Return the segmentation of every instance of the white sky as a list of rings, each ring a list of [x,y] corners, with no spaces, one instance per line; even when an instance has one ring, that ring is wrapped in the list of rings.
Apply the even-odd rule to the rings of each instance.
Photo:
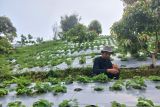
[[[34,38],[38,37],[42,37],[45,39],[49,39],[53,38],[52,35],[52,25],[57,22],[59,25],[60,21],[60,17],[65,15],[69,15],[73,13],[76,13],[83,18],[81,20],[80,22],[86,25],[88,25],[91,21],[96,19],[97,20],[101,23],[102,27],[102,34],[109,34],[111,25],[116,21],[117,21],[122,17],[123,9],[123,3],[119,0],[0,0],[0,16],[6,16],[10,18],[14,26],[16,27],[18,35],[23,34],[28,35],[26,34],[30,34],[35,37]]]

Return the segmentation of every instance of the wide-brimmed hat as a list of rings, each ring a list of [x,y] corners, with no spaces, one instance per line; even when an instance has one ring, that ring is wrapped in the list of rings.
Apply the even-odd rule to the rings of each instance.
[[[100,51],[102,52],[106,52],[113,53],[112,48],[113,47],[108,46],[104,46],[102,50]]]

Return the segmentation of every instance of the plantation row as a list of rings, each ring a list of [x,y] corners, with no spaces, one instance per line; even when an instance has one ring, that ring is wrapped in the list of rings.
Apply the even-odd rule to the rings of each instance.
[[[52,92],[54,96],[56,96],[61,93],[67,93],[67,88],[65,85],[71,84],[75,81],[77,81],[79,83],[90,83],[94,82],[105,83],[112,81],[113,80],[108,79],[108,77],[104,74],[99,74],[101,75],[93,76],[92,78],[85,76],[78,76],[76,79],[71,77],[68,77],[63,81],[57,78],[51,78],[46,79],[42,82],[38,81],[36,83],[32,83],[31,79],[23,77],[16,78],[15,76],[12,80],[7,80],[3,81],[0,85],[0,97],[4,97],[5,96],[10,92],[15,91],[17,96],[23,95],[32,96],[33,96],[44,93]],[[160,77],[158,76],[151,76],[147,78],[143,78],[138,76],[136,76],[132,79],[126,80],[119,80],[114,82],[109,88],[110,91],[120,91],[125,89],[123,87],[124,85],[127,90],[139,89],[137,90],[145,90],[147,86],[145,83],[145,80],[149,80],[157,82],[160,82]],[[150,107],[155,107],[155,106],[151,100],[148,100],[143,98],[139,98],[138,100],[137,107],[147,106]],[[53,106],[53,103],[50,103],[49,101],[42,99],[33,104],[33,107],[40,107],[38,106],[42,105],[42,107],[49,107]],[[73,101],[71,100],[64,100],[60,105],[59,103],[59,107],[66,107],[70,106],[71,107],[75,107],[75,105],[69,105],[72,104],[76,104],[76,107],[78,107],[78,103],[69,103]],[[8,104],[8,107],[21,107],[22,105],[22,103],[18,101],[19,102],[12,102]],[[96,86],[92,88],[95,91],[105,91],[105,87],[103,86]],[[112,102],[112,107],[125,107],[125,105],[123,103],[122,105],[116,102]],[[75,88],[74,91],[79,92],[83,90],[82,88]],[[160,89],[160,85],[158,85],[154,87],[158,89]],[[15,84],[14,87],[10,85]],[[85,107],[89,107],[91,106],[87,106]],[[98,106],[99,105],[95,106],[98,107]]]

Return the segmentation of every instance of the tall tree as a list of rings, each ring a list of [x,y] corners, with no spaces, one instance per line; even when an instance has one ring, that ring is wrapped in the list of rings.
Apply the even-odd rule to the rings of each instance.
[[[78,15],[74,14],[70,15],[71,16],[66,15],[61,17],[61,22],[60,20],[61,27],[63,32],[65,32],[72,28],[79,23],[80,19],[81,19]]]
[[[117,39],[119,44],[118,46],[122,47],[125,51],[131,52],[131,54],[135,54],[139,52],[138,51],[142,50],[146,50],[146,52],[148,48],[147,41],[150,36],[151,36],[150,33],[154,32],[154,28],[153,25],[154,21],[152,15],[148,10],[148,8],[145,4],[145,2],[141,1],[143,2],[138,2],[131,6],[128,6],[124,11],[124,12],[123,16],[121,20],[113,24],[111,31],[112,35],[116,36]]]
[[[87,27],[82,24],[76,24],[78,25],[74,26],[74,28],[73,28],[68,31],[64,33],[65,38],[69,41],[81,44],[82,43],[88,41],[93,41],[94,39],[97,35],[98,34],[94,31],[88,31]]]
[[[14,38],[15,36],[16,38],[16,29],[13,25],[9,18],[4,16],[1,16],[0,19],[0,34],[4,34],[8,40],[12,42]]]
[[[88,25],[89,30],[94,31],[98,34],[102,33],[102,30],[100,22],[96,20],[93,20],[89,25],[89,27]]]

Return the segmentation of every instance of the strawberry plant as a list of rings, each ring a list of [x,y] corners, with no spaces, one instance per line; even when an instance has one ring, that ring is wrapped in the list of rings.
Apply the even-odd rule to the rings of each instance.
[[[144,79],[138,76],[135,76],[132,80],[128,80],[126,83],[126,89],[134,88],[135,89],[145,89],[147,87],[144,81]]]
[[[97,91],[103,91],[104,89],[104,87],[94,87],[94,90]]]
[[[110,102],[112,103],[112,107],[126,107],[126,105],[125,104],[121,104],[115,101],[112,101],[114,102]]]
[[[120,80],[116,81],[111,87],[108,88],[111,90],[122,90],[122,87],[124,84],[122,80]]]
[[[59,105],[59,107],[78,107],[78,103],[76,99],[72,100],[63,100]]]
[[[35,86],[34,85],[34,89],[35,89],[37,93],[45,93],[49,91],[51,91],[51,86],[47,83],[43,83],[37,82]]]
[[[155,107],[153,102],[150,100],[140,97],[139,99],[138,97],[138,102],[136,106],[139,107]]]
[[[38,100],[40,101],[34,102],[33,107],[52,107],[53,104],[54,106],[54,104],[46,100],[42,99]]]
[[[90,82],[90,78],[86,76],[78,76],[77,81],[83,83],[89,83]]]
[[[149,79],[153,81],[160,81],[160,76],[149,76]]]
[[[55,85],[57,86],[52,87],[52,90],[55,96],[56,95],[59,93],[66,93],[67,92],[67,88],[65,86],[59,85]]]
[[[82,55],[79,60],[79,64],[85,64],[86,62],[86,57]]]
[[[23,105],[21,101],[14,101],[16,102],[12,102],[8,103],[7,107],[25,107],[27,106]]]
[[[5,88],[0,88],[0,97],[4,96],[8,94],[8,90],[4,89]]]
[[[109,79],[107,75],[103,73],[98,75],[97,75],[93,77],[93,81],[96,82],[104,83],[109,81]]]

